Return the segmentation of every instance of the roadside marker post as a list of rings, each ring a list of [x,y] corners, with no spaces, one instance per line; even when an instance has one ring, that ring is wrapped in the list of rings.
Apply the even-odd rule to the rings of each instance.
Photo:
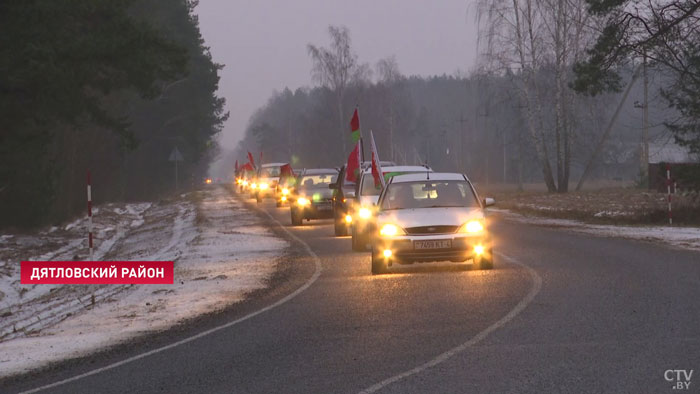
[[[670,162],[666,164],[667,186],[668,210],[668,215],[669,225],[673,225],[672,216],[672,204],[671,183],[672,183],[670,174],[671,170]]]
[[[175,168],[175,189],[177,192],[178,188],[178,162],[180,162],[184,160],[184,159],[177,146],[175,146],[170,155],[168,160],[172,162],[174,162]]]
[[[89,257],[90,261],[94,260],[93,259],[93,243],[92,220],[92,216],[91,185],[91,175],[89,169],[87,172],[87,199],[88,221],[88,235]]]

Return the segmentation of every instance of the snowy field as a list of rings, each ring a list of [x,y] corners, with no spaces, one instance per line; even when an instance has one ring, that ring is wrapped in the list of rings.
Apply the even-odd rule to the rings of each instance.
[[[549,218],[533,216],[528,216],[502,209],[490,209],[488,210],[499,215],[506,219],[529,223],[543,226],[564,228],[568,230],[591,234],[603,237],[617,237],[661,243],[674,247],[695,250],[700,250],[700,228],[696,227],[649,226],[633,225],[625,226],[589,224],[574,220]]]
[[[201,314],[216,311],[243,299],[246,293],[262,287],[273,272],[287,242],[273,236],[255,215],[243,208],[243,204],[222,188],[212,188],[158,204],[107,204],[94,210],[94,226],[97,233],[95,260],[175,260],[175,283],[171,285],[19,285],[19,264],[20,260],[83,260],[87,258],[85,219],[81,219],[58,228],[52,227],[36,235],[0,235],[0,377],[28,371],[59,360],[81,356],[123,342],[140,335],[165,329]]]

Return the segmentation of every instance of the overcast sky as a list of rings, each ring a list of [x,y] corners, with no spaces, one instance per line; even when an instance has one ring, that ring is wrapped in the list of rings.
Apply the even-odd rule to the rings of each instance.
[[[202,34],[216,62],[226,64],[221,75],[219,95],[225,97],[231,115],[220,139],[224,148],[233,148],[243,135],[247,122],[254,111],[265,103],[272,93],[288,87],[293,90],[299,87],[311,85],[310,71],[311,63],[305,47],[310,43],[325,46],[329,43],[327,29],[328,25],[346,25],[350,30],[354,48],[361,62],[369,62],[373,67],[377,60],[392,55],[396,56],[401,72],[406,75],[420,75],[453,74],[458,71],[468,71],[472,68],[476,53],[476,29],[473,10],[468,0],[293,0],[201,0],[197,9]]]

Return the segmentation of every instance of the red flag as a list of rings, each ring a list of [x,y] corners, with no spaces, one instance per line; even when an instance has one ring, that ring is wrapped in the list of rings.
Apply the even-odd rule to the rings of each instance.
[[[360,161],[359,157],[360,153],[360,144],[361,143],[357,142],[355,147],[349,156],[347,161],[346,168],[346,180],[350,182],[357,182],[359,174],[360,166]]]
[[[379,160],[378,153],[373,135],[373,134],[370,130],[371,144],[372,151],[371,154],[371,159],[372,173],[374,180],[374,184],[376,188],[385,187],[385,180],[383,176],[383,172]]]
[[[353,142],[357,142],[360,138],[360,127],[358,109],[356,108],[351,119],[350,125],[351,129],[351,135]]]
[[[249,171],[251,172],[255,170],[251,164],[251,163],[246,163],[246,164],[240,167],[240,171],[242,172],[246,172]]]
[[[294,177],[296,176],[290,164],[286,164],[280,167],[280,178],[290,177]]]
[[[249,165],[250,163],[252,167],[255,167],[255,164],[253,156],[250,151],[248,151]]]

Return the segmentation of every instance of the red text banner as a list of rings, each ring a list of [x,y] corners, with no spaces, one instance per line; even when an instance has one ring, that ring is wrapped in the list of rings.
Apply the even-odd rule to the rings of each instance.
[[[21,261],[21,284],[173,284],[174,278],[174,263],[170,261]]]

